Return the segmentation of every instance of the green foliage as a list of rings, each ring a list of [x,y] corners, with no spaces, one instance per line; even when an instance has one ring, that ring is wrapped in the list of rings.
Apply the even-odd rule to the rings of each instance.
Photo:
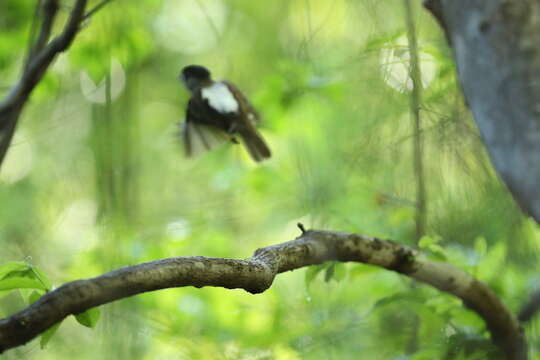
[[[37,289],[47,291],[51,288],[51,284],[47,277],[39,268],[23,262],[9,262],[4,264],[0,265],[0,290],[27,289]]]
[[[423,250],[424,252],[428,253],[430,258],[434,260],[443,261],[448,261],[444,251],[443,247],[438,244],[443,238],[437,237],[423,236],[418,243],[419,248]]]
[[[0,292],[5,291],[16,290],[27,294],[27,303],[32,304],[47,292],[52,289],[52,284],[45,273],[38,267],[25,262],[18,262],[14,261],[0,265]],[[92,308],[75,316],[76,320],[82,325],[90,328],[94,328],[99,320],[100,314],[99,308]],[[44,349],[58,329],[61,323],[59,322],[40,335],[40,348]],[[34,289],[29,294],[27,289]]]
[[[416,8],[421,65],[424,85],[421,110],[427,194],[427,232],[420,240],[415,236],[416,186],[412,160],[412,129],[407,86],[408,54],[402,2],[366,0],[350,1],[147,0],[142,2],[112,1],[85,24],[69,51],[57,58],[24,111],[13,145],[0,171],[0,311],[5,317],[36,301],[56,284],[92,277],[125,265],[166,257],[195,255],[248,258],[256,248],[293,239],[300,234],[295,224],[389,238],[417,248],[431,260],[451,263],[485,282],[516,312],[531,289],[536,288],[540,232],[535,222],[525,219],[495,174],[459,90],[452,55],[437,24],[428,13]],[[40,336],[41,352],[36,342],[6,353],[6,359],[156,359],[353,359],[496,359],[484,323],[457,299],[395,273],[362,264],[328,263],[278,275],[270,290],[256,296],[238,290],[181,288],[147,293],[79,314],[72,320],[56,325]],[[184,158],[177,134],[188,97],[177,78],[182,65],[206,64],[217,79],[228,78],[244,90],[262,115],[261,131],[273,151],[272,160],[255,165],[242,147],[231,144],[194,159]],[[0,96],[18,77],[29,41],[36,1],[4,0],[0,2]],[[63,1],[54,33],[58,33],[72,4]],[[536,324],[527,329],[532,349],[540,347]],[[31,257],[33,265],[16,260]]]
[[[306,270],[305,275],[305,281],[306,287],[309,287],[310,285],[316,278],[319,273],[324,273],[324,281],[327,282],[334,280],[338,282],[346,278],[347,271],[345,266],[343,263],[335,262],[331,262],[324,264],[311,266]]]
[[[96,325],[100,317],[100,312],[99,308],[92,308],[82,313],[75,315],[76,320],[82,325],[83,325],[90,328],[94,328]]]
[[[40,339],[40,349],[44,349],[49,342],[50,340],[57,331],[61,323],[61,322],[54,325],[43,333],[41,334]]]

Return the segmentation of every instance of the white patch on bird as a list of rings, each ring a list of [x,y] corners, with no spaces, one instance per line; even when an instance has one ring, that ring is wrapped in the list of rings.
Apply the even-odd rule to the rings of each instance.
[[[254,114],[253,113],[249,113],[247,116],[248,119],[255,127],[256,123],[256,118]]]
[[[239,108],[239,104],[230,90],[227,85],[222,82],[214,82],[211,86],[203,88],[201,92],[202,98],[207,100],[209,105],[217,111],[221,113],[233,113],[237,112]]]

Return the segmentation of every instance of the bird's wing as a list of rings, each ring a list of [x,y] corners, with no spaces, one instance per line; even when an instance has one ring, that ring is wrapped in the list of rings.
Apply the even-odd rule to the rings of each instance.
[[[230,119],[224,114],[218,112],[208,104],[207,100],[202,98],[200,92],[196,92],[189,101],[186,114],[186,121],[209,126],[214,127],[226,132],[230,129]]]
[[[181,134],[185,149],[185,153],[188,157],[195,156],[210,150],[226,142],[231,141],[231,136],[225,130],[225,125],[221,119],[217,118],[213,114],[208,111],[206,104],[196,98],[192,98],[189,102],[188,105],[186,118],[182,126],[182,132]]]
[[[241,109],[240,113],[245,115],[246,119],[250,121],[255,126],[259,124],[260,120],[260,116],[256,109],[252,105],[246,97],[233,83],[226,81],[222,81],[229,89],[239,104]]]
[[[239,134],[246,148],[253,159],[258,162],[271,157],[271,151],[263,138],[256,128],[260,119],[259,115],[255,109],[239,89],[234,84],[224,81],[222,82],[227,85],[227,86],[237,101],[240,105],[240,111],[235,117],[236,130]]]
[[[216,147],[226,142],[231,142],[231,136],[219,129],[214,127],[196,123],[191,121],[185,121],[182,128],[182,137],[186,156],[190,157],[199,155]]]

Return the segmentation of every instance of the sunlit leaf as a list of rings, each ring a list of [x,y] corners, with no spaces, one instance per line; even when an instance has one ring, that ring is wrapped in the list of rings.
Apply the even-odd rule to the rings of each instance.
[[[15,276],[6,278],[0,280],[0,290],[8,290],[22,288],[27,288],[36,289],[47,290],[46,286],[43,285],[43,283],[35,278],[29,277],[24,277]]]
[[[90,328],[94,328],[98,321],[100,317],[100,309],[96,307],[88,310],[82,313],[75,315],[76,320],[82,325]]]
[[[1,264],[0,267],[0,280],[4,278],[6,275],[15,271],[23,271],[28,269],[28,265],[26,263],[22,262],[6,262],[8,263]]]
[[[325,264],[320,264],[322,265],[313,265],[307,268],[306,272],[305,273],[305,281],[306,287],[308,287],[318,274],[325,269]]]
[[[324,278],[325,282],[329,282],[333,277],[334,276],[335,264],[333,261],[329,266],[326,267]]]
[[[42,283],[46,288],[47,290],[51,290],[52,288],[52,283],[48,277],[40,268],[36,266],[32,266],[32,269],[35,273],[38,280],[42,282]]]
[[[40,337],[40,349],[44,349],[50,340],[57,331],[60,325],[61,325],[61,321],[51,327],[43,333]]]
[[[32,291],[28,297],[28,303],[31,304],[38,300],[43,294],[45,293],[34,290],[35,291]]]

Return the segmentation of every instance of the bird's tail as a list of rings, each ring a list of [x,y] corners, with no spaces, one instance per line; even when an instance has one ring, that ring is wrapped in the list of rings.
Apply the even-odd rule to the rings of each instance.
[[[259,162],[271,157],[271,151],[259,132],[255,128],[255,127],[250,124],[237,130],[241,137],[246,148],[253,159],[257,162]]]

